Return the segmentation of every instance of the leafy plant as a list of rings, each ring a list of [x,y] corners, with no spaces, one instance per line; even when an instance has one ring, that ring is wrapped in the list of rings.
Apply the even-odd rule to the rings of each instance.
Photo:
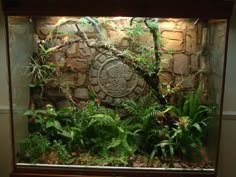
[[[32,129],[32,131],[40,132],[42,134],[46,136],[51,140],[61,140],[66,144],[68,145],[69,150],[73,150],[72,149],[73,144],[78,144],[76,143],[78,136],[79,138],[81,134],[81,130],[79,125],[75,119],[74,115],[76,111],[75,109],[71,107],[62,109],[58,111],[54,109],[51,105],[47,105],[46,109],[40,110],[30,110],[26,111],[24,115],[30,116],[33,117],[34,121],[31,125]]]
[[[138,36],[142,34],[144,31],[144,29],[142,25],[139,21],[134,21],[132,26],[128,28],[125,29],[129,36],[130,35],[132,37]]]
[[[172,161],[174,159],[175,151],[174,147],[175,145],[173,141],[171,136],[173,132],[174,131],[171,131],[170,127],[166,125],[162,126],[159,126],[151,130],[151,131],[148,137],[149,141],[153,141],[152,150],[150,154],[149,161],[149,163],[151,163],[155,155],[158,155],[159,159],[163,161],[170,160],[168,161]]]
[[[63,142],[54,140],[52,146],[51,145],[51,150],[56,152],[58,155],[60,162],[61,163],[66,163],[70,160],[71,156],[66,148],[66,146],[61,143]]]
[[[50,81],[53,73],[57,70],[56,69],[55,65],[51,63],[49,64],[39,64],[36,59],[32,58],[31,57],[32,62],[30,63],[28,67],[30,71],[29,76],[32,76],[32,84],[31,82],[30,87],[38,87],[38,86],[42,87],[42,86]]]
[[[171,111],[177,118],[178,116],[178,120],[175,125],[177,126],[173,128],[174,133],[171,138],[175,143],[175,150],[177,151],[185,157],[190,157],[190,155],[188,155],[194,152],[199,152],[201,145],[202,147],[203,139],[206,135],[206,131],[208,127],[214,113],[214,107],[204,106],[201,102],[201,89],[200,85],[197,90],[198,91],[193,91],[188,94],[182,101],[180,100],[177,106],[178,107],[173,107]]]
[[[50,143],[48,139],[44,136],[38,133],[32,133],[34,134],[30,134],[27,138],[20,142],[19,147],[20,151],[18,153],[18,158],[20,161],[27,162],[35,163],[39,160],[40,156],[49,151],[50,147]]]

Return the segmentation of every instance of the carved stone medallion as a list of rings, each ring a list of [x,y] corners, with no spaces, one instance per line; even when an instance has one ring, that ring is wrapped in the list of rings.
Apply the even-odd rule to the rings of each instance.
[[[95,95],[103,102],[113,105],[115,105],[121,101],[121,99],[133,99],[137,98],[141,94],[142,94],[146,86],[144,79],[134,72],[129,66],[125,64],[117,57],[113,56],[107,52],[107,53],[98,54],[95,58],[94,62],[90,69],[90,80],[91,88]]]

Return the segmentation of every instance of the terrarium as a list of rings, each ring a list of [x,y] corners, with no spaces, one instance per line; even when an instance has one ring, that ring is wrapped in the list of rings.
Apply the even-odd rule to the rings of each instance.
[[[71,174],[78,175],[153,175],[176,176],[216,176],[217,157],[222,107],[222,98],[223,92],[228,18],[190,18],[164,17],[151,15],[147,17],[143,15],[132,16],[107,14],[92,13],[69,16],[66,12],[56,16],[32,14],[26,15],[25,12],[17,16],[7,15],[7,23],[9,52],[10,96],[11,100],[15,167],[15,175],[22,172],[65,175]]]

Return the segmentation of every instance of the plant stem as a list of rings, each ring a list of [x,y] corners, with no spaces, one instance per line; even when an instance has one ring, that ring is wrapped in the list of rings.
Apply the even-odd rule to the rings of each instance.
[[[158,73],[159,73],[160,67],[160,59],[158,49],[158,34],[157,36],[158,27],[156,26],[150,26],[150,24],[148,24],[148,18],[145,18],[144,21],[145,24],[149,30],[152,35],[153,39],[154,52],[156,63],[156,67],[155,72]],[[152,76],[145,79],[152,88],[157,92],[157,96],[160,101],[160,102],[164,104],[166,102],[165,100],[160,93],[159,84],[159,76],[153,75]]]

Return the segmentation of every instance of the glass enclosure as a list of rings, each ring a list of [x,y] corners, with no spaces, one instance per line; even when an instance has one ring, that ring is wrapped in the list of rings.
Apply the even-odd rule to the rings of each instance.
[[[76,167],[127,169],[164,170],[198,170],[215,171],[220,113],[226,33],[226,19],[201,19],[118,17],[104,17],[48,16],[38,17],[10,16],[8,22],[9,44],[12,80],[12,88],[13,115],[16,160],[18,166],[57,166],[66,168],[71,166]]]

